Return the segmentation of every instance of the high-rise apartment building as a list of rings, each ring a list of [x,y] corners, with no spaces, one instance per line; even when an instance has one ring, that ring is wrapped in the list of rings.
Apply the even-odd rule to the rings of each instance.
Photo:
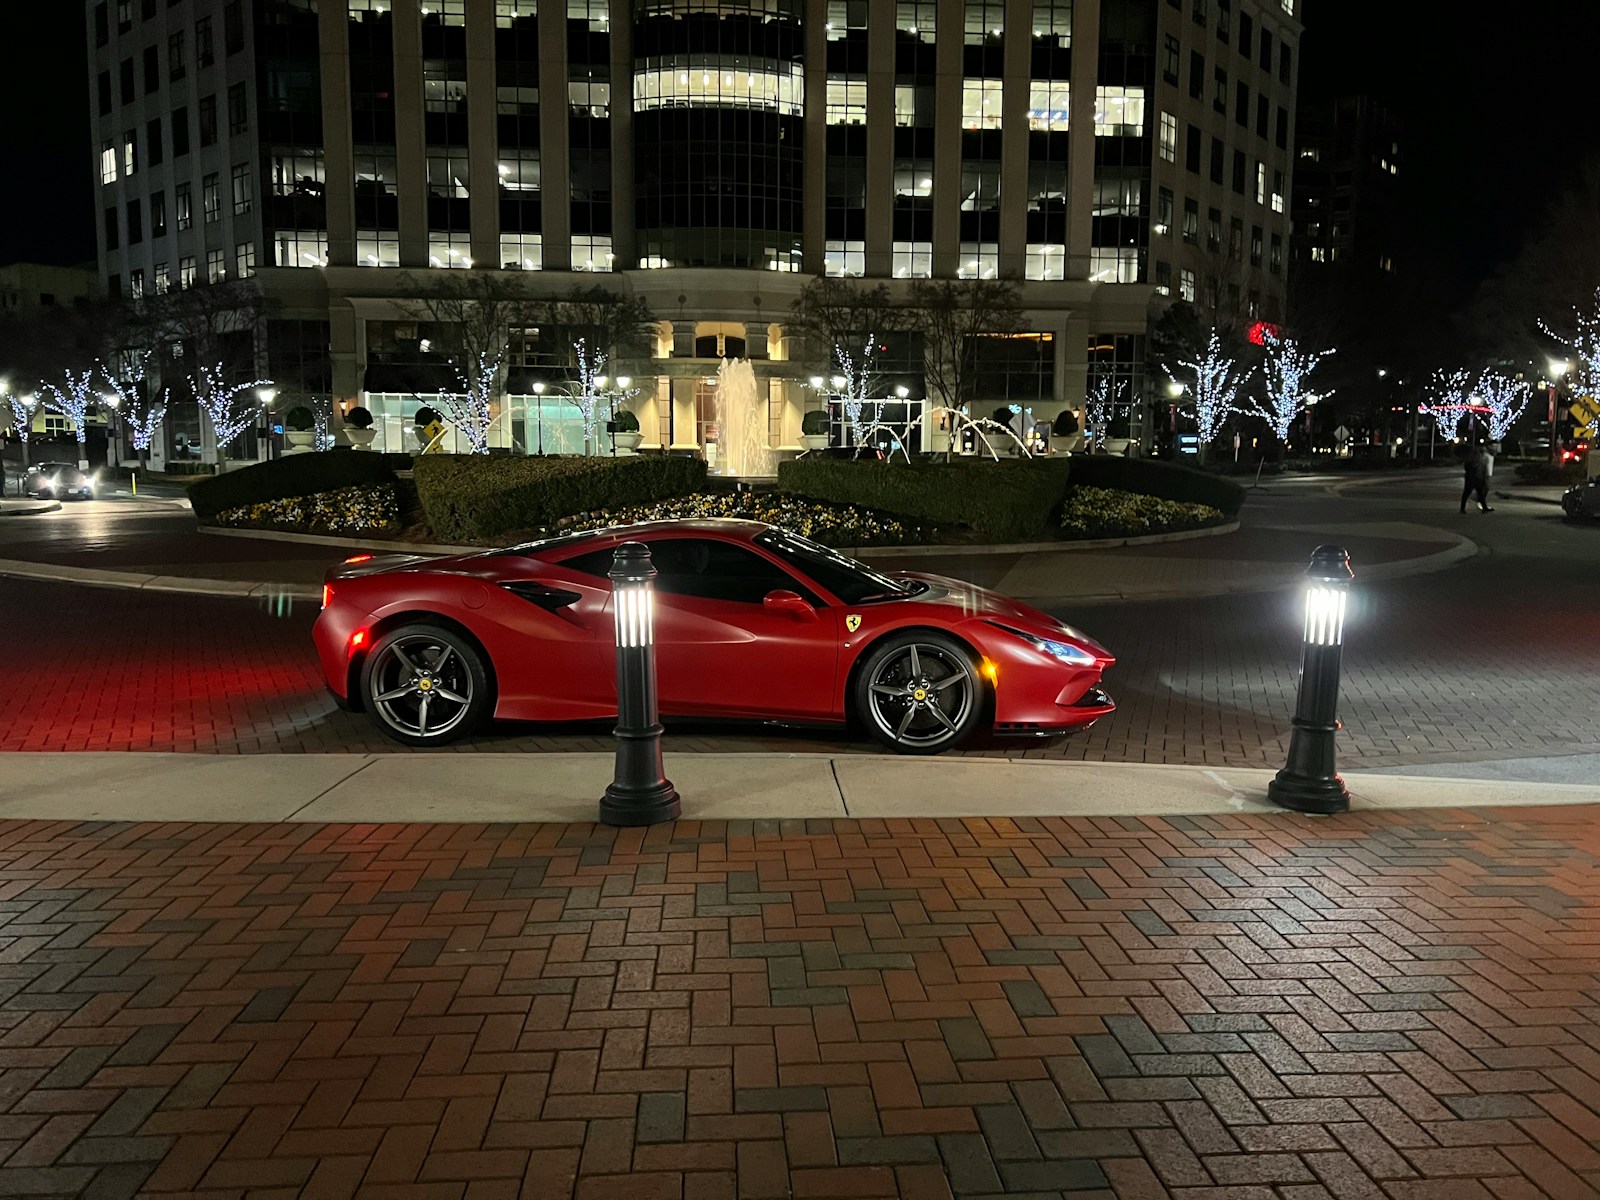
[[[1164,296],[1281,316],[1297,45],[1295,0],[139,0],[89,0],[101,266],[108,290],[130,296],[251,275],[273,303],[260,362],[287,396],[316,392],[375,413],[382,446],[401,447],[421,398],[400,367],[428,364],[434,353],[414,299],[442,271],[495,269],[533,298],[593,283],[643,298],[660,324],[652,358],[632,365],[644,445],[696,451],[718,436],[710,396],[722,357],[750,358],[767,405],[772,446],[796,447],[803,410],[823,404],[785,319],[806,280],[822,273],[885,282],[901,297],[918,278],[1017,278],[1028,332],[996,340],[974,409],[1010,404],[1048,419],[1104,377],[1146,394],[1145,330]],[[515,353],[495,441],[530,451],[564,445],[561,389],[533,391],[536,362]],[[900,345],[897,380],[920,403],[916,333]]]
[[[1369,97],[1348,97],[1304,110],[1297,139],[1296,188],[1293,210],[1296,262],[1314,280],[1317,266],[1339,264],[1358,272],[1393,274],[1402,239],[1399,222],[1400,198],[1401,131],[1393,114]]]

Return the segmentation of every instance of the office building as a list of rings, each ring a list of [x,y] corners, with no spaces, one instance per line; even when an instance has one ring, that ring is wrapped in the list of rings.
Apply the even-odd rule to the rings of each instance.
[[[651,355],[631,364],[644,445],[696,452],[717,436],[711,394],[722,357],[749,358],[763,393],[773,448],[796,447],[803,410],[826,402],[807,382],[814,370],[785,320],[807,279],[824,273],[886,282],[901,297],[917,278],[1017,278],[1028,330],[996,347],[974,410],[1007,403],[1048,419],[1104,376],[1146,394],[1145,329],[1164,298],[1225,302],[1268,319],[1281,317],[1298,26],[1292,0],[110,0],[89,0],[101,267],[108,290],[131,297],[240,276],[254,277],[273,305],[259,359],[288,397],[328,394],[337,406],[366,405],[378,419],[381,446],[400,448],[423,394],[395,390],[438,357],[414,300],[443,271],[502,271],[529,297],[558,296],[592,283],[643,298],[659,322]],[[571,423],[558,387],[536,394],[528,381],[553,364],[547,344],[514,338],[496,443],[531,452]],[[914,406],[922,400],[914,334],[895,349]]]

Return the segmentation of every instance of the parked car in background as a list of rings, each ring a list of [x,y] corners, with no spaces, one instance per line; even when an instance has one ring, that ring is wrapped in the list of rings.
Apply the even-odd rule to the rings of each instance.
[[[1562,497],[1562,507],[1567,517],[1573,520],[1600,519],[1600,478],[1592,478],[1567,490]]]
[[[95,481],[93,477],[84,473],[75,464],[57,463],[43,463],[32,466],[24,477],[22,489],[26,495],[50,499],[93,499],[95,494]]]

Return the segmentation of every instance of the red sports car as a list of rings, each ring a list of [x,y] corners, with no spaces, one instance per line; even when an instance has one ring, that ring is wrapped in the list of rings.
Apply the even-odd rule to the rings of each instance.
[[[796,725],[861,723],[882,743],[902,753],[930,754],[954,748],[983,727],[996,734],[1046,737],[1083,729],[1115,709],[1100,680],[1115,658],[1092,639],[1033,608],[964,582],[927,574],[884,573],[780,528],[741,519],[655,522],[562,536],[458,557],[356,556],[329,571],[314,637],[327,683],[342,704],[367,711],[383,733],[402,743],[430,747],[473,732],[488,720],[563,721],[616,716],[611,566],[616,547],[627,540],[648,544],[656,570],[656,634],[660,708],[664,717],[751,719]]]

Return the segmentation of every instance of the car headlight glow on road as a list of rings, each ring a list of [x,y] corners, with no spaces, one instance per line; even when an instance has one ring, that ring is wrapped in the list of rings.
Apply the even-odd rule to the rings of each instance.
[[[1065,663],[1076,666],[1093,666],[1097,660],[1094,654],[1077,646],[1047,638],[1042,638],[996,622],[990,622],[996,627],[1028,643],[1040,652]]]

